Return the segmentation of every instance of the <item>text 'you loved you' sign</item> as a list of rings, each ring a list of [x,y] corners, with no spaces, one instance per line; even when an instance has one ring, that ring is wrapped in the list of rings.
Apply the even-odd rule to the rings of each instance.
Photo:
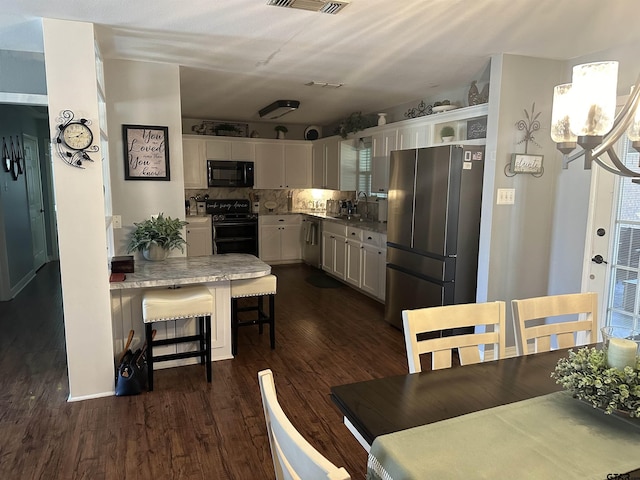
[[[125,180],[157,180],[166,181],[170,180],[168,133],[168,127],[157,126],[123,125],[123,133],[125,176]]]

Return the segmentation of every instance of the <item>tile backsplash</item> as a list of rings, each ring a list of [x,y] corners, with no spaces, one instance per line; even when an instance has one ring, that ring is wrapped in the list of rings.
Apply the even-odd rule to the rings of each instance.
[[[355,200],[355,191],[340,191],[317,189],[292,189],[288,190],[280,189],[275,190],[244,188],[208,188],[210,189],[190,190],[185,191],[185,201],[200,194],[202,198],[206,193],[211,198],[216,199],[223,198],[227,199],[236,198],[250,199],[252,201],[260,201],[260,214],[273,213],[288,213],[288,197],[291,193],[292,201],[292,212],[304,212],[309,211],[326,212],[326,200]],[[368,201],[368,214],[373,219],[377,219],[377,203],[373,201]],[[277,205],[271,213],[265,206],[267,201],[274,201]]]

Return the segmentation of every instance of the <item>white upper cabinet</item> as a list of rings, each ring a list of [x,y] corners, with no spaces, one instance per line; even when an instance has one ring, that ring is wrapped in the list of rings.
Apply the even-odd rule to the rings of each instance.
[[[215,140],[206,140],[206,159],[211,160],[216,160],[251,161],[255,161],[255,142],[247,139],[237,139],[233,140],[227,139],[217,139]]]
[[[310,143],[304,144],[284,144],[284,158],[285,188],[311,188],[312,148]]]
[[[207,188],[206,169],[205,145],[203,140],[198,138],[191,138],[183,137],[183,159],[184,181],[184,188],[190,188],[194,189]]]
[[[390,152],[397,149],[397,129],[393,128],[378,132],[372,135],[372,166],[371,189],[371,193],[388,193],[390,160]]]
[[[251,141],[234,141],[231,145],[231,160],[238,161],[255,161],[255,142]]]
[[[430,132],[431,128],[430,125],[419,124],[417,125],[408,125],[398,128],[398,149],[403,150],[407,149],[427,147],[430,143]]]
[[[271,143],[256,143],[255,148],[256,176],[255,189],[311,188],[311,179],[312,147],[310,143],[302,143],[296,144],[280,142]]]
[[[206,150],[206,159],[211,160],[231,160],[231,142],[227,141],[215,140],[205,140]]]
[[[312,184],[313,188],[319,188],[337,190],[356,190],[357,154],[354,140],[343,140],[337,136],[322,139],[314,142],[313,153]]]

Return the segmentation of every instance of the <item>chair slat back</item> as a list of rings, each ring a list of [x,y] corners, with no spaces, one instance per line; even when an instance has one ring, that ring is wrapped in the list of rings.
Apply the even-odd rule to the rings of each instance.
[[[526,354],[550,351],[552,347],[552,341],[555,336],[557,348],[569,348],[575,346],[579,343],[588,343],[595,342],[597,338],[597,315],[598,303],[597,294],[592,292],[585,293],[558,295],[512,300],[512,308],[517,340],[518,354]],[[585,332],[585,342],[578,342],[577,336],[579,332]],[[572,316],[567,319],[560,318],[556,323],[548,323],[550,318]]]
[[[273,377],[272,371],[268,369],[259,372],[258,376],[271,451],[277,480],[347,480],[351,478],[347,471],[342,467],[338,468],[317,451],[312,445],[307,442],[291,423],[278,402]]]
[[[432,364],[432,369],[451,368],[453,350],[457,348],[461,365],[478,363],[482,360],[479,345],[492,345],[495,358],[503,358],[506,350],[504,334],[505,318],[505,302],[497,301],[496,302],[465,304],[434,307],[402,311],[405,341],[410,374],[421,371],[420,355],[431,352]],[[418,340],[419,335],[450,329],[485,326],[486,331],[477,333],[456,335],[436,338],[429,338]]]

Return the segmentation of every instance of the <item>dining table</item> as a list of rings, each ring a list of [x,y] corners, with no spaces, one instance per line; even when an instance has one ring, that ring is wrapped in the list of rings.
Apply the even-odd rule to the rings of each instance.
[[[513,357],[445,369],[381,378],[331,387],[331,398],[342,414],[347,427],[368,453],[367,480],[402,480],[429,478],[597,478],[640,479],[640,419],[608,414],[575,398],[560,386],[551,375],[559,359],[568,355],[568,348],[554,351]]]

